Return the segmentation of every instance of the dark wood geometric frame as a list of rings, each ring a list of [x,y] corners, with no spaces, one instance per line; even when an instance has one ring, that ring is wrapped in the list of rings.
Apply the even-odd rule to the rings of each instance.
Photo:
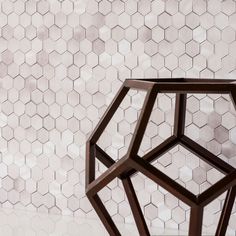
[[[131,181],[131,176],[138,172],[140,172],[171,193],[185,203],[191,207],[189,231],[189,236],[200,236],[202,232],[202,222],[204,207],[227,190],[227,194],[215,236],[225,236],[236,194],[236,169],[213,154],[189,138],[184,133],[187,93],[198,93],[229,94],[236,109],[236,82],[233,80],[199,79],[188,79],[178,78],[176,79],[143,79],[139,80],[133,79],[126,80],[120,89],[100,121],[91,135],[86,144],[86,194],[91,203],[104,225],[110,235],[115,236],[121,235],[119,231],[98,195],[98,192],[117,177],[122,181],[140,236],[146,236],[150,235],[149,231]],[[150,163],[158,158],[177,144],[181,145],[190,151],[225,175],[223,178],[202,193],[196,196],[166,175],[154,167]],[[142,110],[135,129],[127,154],[116,162],[104,151],[96,144],[99,138],[126,95],[131,88],[134,89],[147,91]],[[176,93],[176,100],[174,124],[174,131],[173,135],[141,158],[137,154],[144,134],[158,93]],[[95,180],[95,160],[96,158],[104,164],[108,169]]]

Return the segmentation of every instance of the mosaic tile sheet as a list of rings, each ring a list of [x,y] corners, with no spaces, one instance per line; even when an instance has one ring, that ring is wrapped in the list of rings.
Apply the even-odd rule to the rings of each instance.
[[[125,78],[176,77],[227,78],[236,78],[236,2],[232,0],[164,0],[142,1],[101,0],[1,0],[0,15],[0,126],[1,130],[0,145],[0,202],[3,207],[25,208],[31,210],[68,215],[91,216],[95,215],[84,194],[84,165],[85,141],[99,120]],[[186,134],[217,155],[231,164],[236,166],[236,124],[235,111],[227,96],[223,95],[189,95],[186,128]],[[188,226],[189,208],[171,195],[140,174],[132,178],[144,212],[149,225],[182,229],[186,230]],[[178,146],[153,164],[187,188],[191,187],[195,193],[201,192],[221,177],[215,170]],[[133,90],[129,95],[104,134],[101,145],[115,159],[122,157],[130,140],[135,123],[140,112],[143,94]],[[141,156],[171,134],[175,96],[171,94],[159,95],[140,152]],[[120,181],[114,181],[100,193],[114,220],[125,222],[133,222]],[[205,230],[214,230],[222,207],[224,196],[222,196],[206,208]],[[236,234],[236,208],[234,208],[230,223],[229,233]],[[97,174],[104,172],[104,166],[97,164]]]

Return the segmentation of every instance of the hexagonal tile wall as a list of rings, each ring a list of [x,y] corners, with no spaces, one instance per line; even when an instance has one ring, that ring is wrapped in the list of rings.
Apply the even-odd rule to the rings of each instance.
[[[236,9],[235,2],[231,0],[220,1],[154,0],[104,1],[88,0],[15,0],[1,0],[0,5],[0,99],[1,103],[0,122],[1,135],[0,140],[0,176],[2,180],[0,199],[1,206],[6,207],[24,208],[36,211],[94,217],[94,211],[85,197],[84,189],[85,141],[99,120],[125,78],[180,77],[215,78],[235,78],[236,72],[235,40],[236,24]],[[226,95],[191,95],[187,101],[186,134],[230,164],[235,166],[236,127],[233,107]],[[116,120],[110,125],[102,142],[107,153],[111,153],[118,159],[123,156],[131,137],[136,119],[140,112],[140,101],[145,95],[134,91],[120,109]],[[155,219],[149,219],[148,224],[164,227],[169,226],[186,230],[188,217],[182,217],[181,209],[188,215],[188,208],[169,194],[148,182],[142,175],[136,177],[140,183],[135,191],[146,196],[141,206],[143,210],[147,204],[158,205],[151,193],[157,192],[166,200],[162,202],[171,210],[171,219],[165,220],[159,217],[159,209]],[[172,116],[175,98],[172,94],[167,94],[163,96],[165,106],[160,108],[155,104],[154,121],[151,125],[139,152],[143,155],[163,140],[172,130]],[[201,191],[211,184],[210,166],[196,160],[184,150],[175,150],[159,160],[160,164],[167,167],[167,171],[174,171],[169,165],[175,160],[174,155],[185,161],[179,169],[186,165],[193,171],[192,178],[188,183],[196,182],[194,189]],[[113,201],[114,195],[110,194],[120,183],[115,181],[107,190],[109,194],[103,199],[115,207],[114,218],[123,222],[133,222],[130,212],[123,209],[127,199],[119,203]],[[215,219],[206,223],[206,228],[214,229],[225,196],[218,198],[219,208],[207,211],[207,218]],[[231,220],[228,233],[235,234],[236,228],[235,220]],[[97,176],[104,170],[104,166],[97,164]],[[42,179],[47,187],[42,191],[39,187]],[[204,171],[202,179],[198,180],[198,176]],[[235,218],[235,207],[232,214]]]

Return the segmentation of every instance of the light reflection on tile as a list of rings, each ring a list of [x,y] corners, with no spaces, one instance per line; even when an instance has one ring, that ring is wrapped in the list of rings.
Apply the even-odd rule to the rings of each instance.
[[[0,217],[1,221],[0,226],[0,232],[2,235],[9,236],[44,235],[42,236],[52,235],[63,236],[86,235],[90,236],[95,235],[102,236],[106,236],[108,235],[105,230],[101,223],[96,219],[76,217],[63,216],[29,212],[20,210],[0,209]],[[129,224],[125,225],[118,222],[118,226],[121,231],[122,235],[130,235],[131,232],[134,235],[138,235],[138,233],[134,226]],[[180,232],[173,230],[166,230],[164,231],[160,229],[154,228],[152,230],[153,234],[172,235],[179,235]]]

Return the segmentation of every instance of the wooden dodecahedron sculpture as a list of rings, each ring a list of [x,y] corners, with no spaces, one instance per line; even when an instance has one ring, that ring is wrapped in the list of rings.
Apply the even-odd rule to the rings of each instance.
[[[227,194],[217,229],[216,236],[224,236],[226,232],[236,194],[236,169],[219,158],[189,138],[184,133],[187,93],[198,93],[229,94],[235,107],[236,107],[236,83],[232,80],[185,79],[145,79],[139,80],[131,79],[126,80],[102,118],[87,142],[86,151],[86,194],[91,203],[110,235],[115,236],[121,235],[108,212],[99,197],[98,192],[117,177],[121,179],[140,235],[145,236],[150,235],[130,178],[135,172],[140,172],[168,191],[182,201],[191,207],[189,231],[189,236],[200,236],[202,232],[202,223],[204,207],[227,190]],[[150,164],[150,163],[158,158],[177,144],[181,145],[224,174],[223,178],[199,195],[195,195],[186,189]],[[96,144],[99,138],[129,90],[131,88],[139,90],[146,90],[147,92],[141,113],[134,132],[127,154],[116,162]],[[141,158],[137,154],[158,93],[176,93],[176,101],[174,127],[174,132],[172,136],[167,139],[161,144],[146,154]],[[102,162],[108,169],[95,180],[95,158]]]

